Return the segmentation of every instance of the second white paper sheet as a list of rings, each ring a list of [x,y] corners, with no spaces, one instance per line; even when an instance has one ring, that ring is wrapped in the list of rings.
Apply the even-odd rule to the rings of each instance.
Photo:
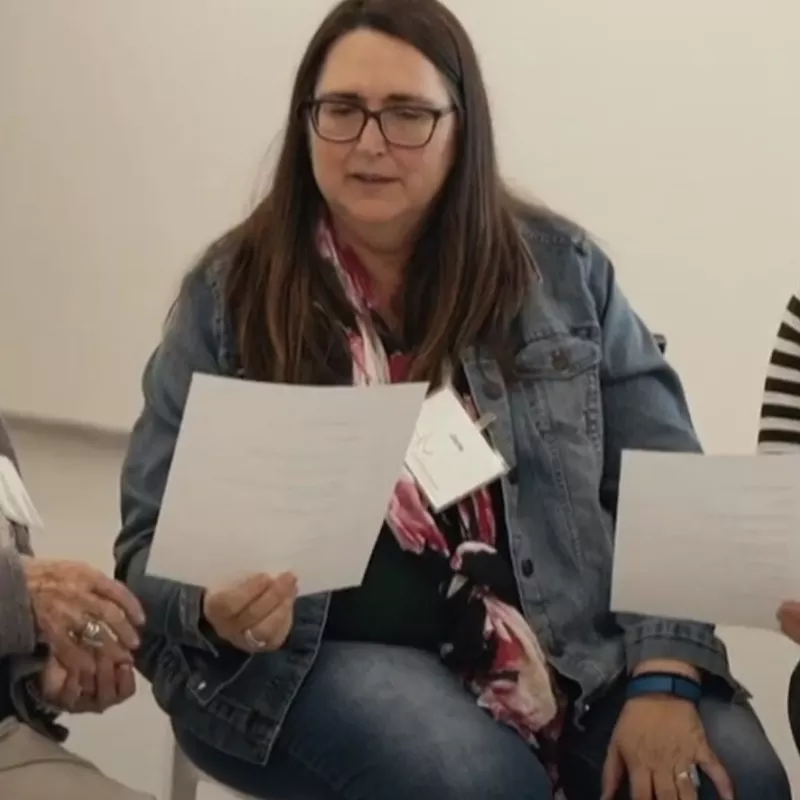
[[[274,575],[290,570],[297,575],[301,595],[360,585],[380,529],[427,391],[425,383],[369,387],[306,387],[251,382],[196,374],[193,379],[149,559],[148,573],[210,588],[262,571]]]
[[[800,596],[800,456],[704,456],[693,454],[626,452],[623,457],[617,524],[611,606],[615,610],[728,625],[772,629],[777,627],[775,616],[780,602]]]

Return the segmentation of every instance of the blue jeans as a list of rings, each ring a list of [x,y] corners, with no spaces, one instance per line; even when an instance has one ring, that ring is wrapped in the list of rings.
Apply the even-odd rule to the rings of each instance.
[[[434,655],[411,649],[370,644],[325,642],[318,660],[290,709],[268,764],[263,767],[239,761],[212,749],[176,726],[178,740],[188,757],[213,778],[241,792],[270,800],[537,800],[549,800],[553,794],[546,774],[536,755],[515,732],[491,719]],[[752,710],[746,705],[707,697],[699,708],[712,746],[734,781],[737,800],[791,800],[787,776]],[[562,740],[562,774],[569,800],[596,800],[600,795],[600,777],[608,742],[625,697],[618,689],[588,712],[584,731],[569,727]],[[711,800],[719,795],[704,780],[699,800]]]

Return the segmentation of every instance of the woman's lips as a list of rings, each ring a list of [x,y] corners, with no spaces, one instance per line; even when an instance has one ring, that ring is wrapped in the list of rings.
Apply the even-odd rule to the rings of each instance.
[[[396,182],[396,180],[398,179],[380,175],[367,173],[355,173],[350,176],[356,180],[365,183],[378,185]]]

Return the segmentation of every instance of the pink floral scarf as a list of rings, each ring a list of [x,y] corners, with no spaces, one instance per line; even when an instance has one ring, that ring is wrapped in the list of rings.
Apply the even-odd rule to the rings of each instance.
[[[386,520],[400,547],[416,554],[431,551],[448,560],[452,575],[447,591],[447,598],[466,593],[471,604],[481,603],[482,629],[475,634],[483,639],[483,652],[489,656],[479,668],[470,668],[452,657],[458,645],[449,641],[441,644],[442,659],[455,665],[479,704],[497,720],[513,728],[533,747],[558,737],[563,723],[565,704],[554,687],[546,658],[534,632],[516,607],[500,600],[492,592],[489,580],[481,581],[481,559],[498,557],[496,515],[491,490],[486,486],[459,503],[452,511],[461,538],[454,546],[429,508],[411,474],[405,468],[399,479],[389,506]],[[373,323],[374,301],[367,274],[355,255],[338,244],[331,228],[323,222],[317,232],[320,253],[333,265],[355,313],[358,327],[348,333],[353,368],[353,385],[368,385],[401,382],[407,378],[409,360],[402,352],[388,355]],[[463,402],[477,420],[477,414],[472,398],[466,395]]]

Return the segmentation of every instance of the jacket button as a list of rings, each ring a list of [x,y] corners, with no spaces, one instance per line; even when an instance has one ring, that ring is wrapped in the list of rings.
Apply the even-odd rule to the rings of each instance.
[[[503,390],[501,385],[495,382],[485,382],[483,387],[484,395],[491,400],[499,400],[503,394]]]
[[[524,577],[529,578],[533,574],[534,568],[533,563],[531,559],[525,559],[522,563],[522,573]]]
[[[567,355],[564,351],[559,349],[552,354],[551,360],[551,364],[554,369],[560,372],[566,371],[571,364]]]

